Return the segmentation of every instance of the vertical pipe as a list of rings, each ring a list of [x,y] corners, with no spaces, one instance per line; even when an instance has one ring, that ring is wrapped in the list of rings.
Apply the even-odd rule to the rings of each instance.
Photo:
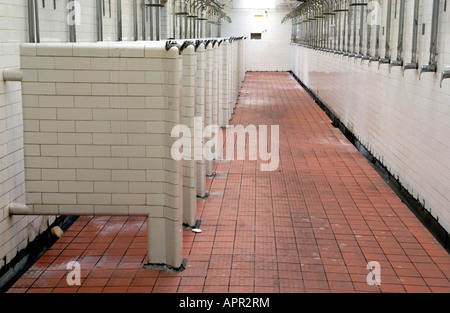
[[[147,16],[146,12],[147,8],[145,4],[145,0],[142,0],[141,6],[142,24],[142,39],[144,42],[147,38],[146,26],[147,26],[146,20]]]
[[[350,6],[351,6],[351,0],[349,0],[348,3],[347,20],[347,24],[348,28],[347,33],[347,48],[346,52],[349,53],[350,53],[351,41],[351,37],[352,31],[351,26],[352,14]]]
[[[147,11],[149,16],[149,20],[150,28],[149,26],[150,40],[153,41],[154,39],[154,21],[153,12],[154,14],[153,0],[150,0],[150,4],[147,8]]]
[[[155,23],[156,29],[156,38],[154,38],[158,41],[161,40],[161,5],[160,0],[156,0],[156,6],[157,4],[156,11]]]
[[[399,23],[398,37],[397,56],[397,60],[402,60],[403,58],[403,39],[404,30],[405,10],[405,0],[401,0],[400,4]]]
[[[419,81],[423,72],[437,72],[437,38],[438,34],[439,4],[439,0],[433,0],[432,16],[431,27],[430,52],[429,61],[428,65],[423,65],[420,70]]]
[[[372,25],[368,23],[367,24],[367,32],[366,37],[367,35],[366,42],[366,56],[370,56],[371,54],[371,45],[372,29]],[[366,16],[368,15],[367,13]]]
[[[336,32],[337,32],[337,37],[336,50],[341,50],[341,31],[342,33],[341,24],[341,20],[342,20],[340,12],[338,11],[339,14],[337,15],[338,17],[338,24]],[[337,10],[341,9],[340,8],[341,3],[339,3],[339,6]]]
[[[344,15],[342,23],[343,23],[343,27],[342,42],[342,51],[344,52],[346,48],[346,42],[347,26],[346,19],[347,21],[347,16],[348,12],[346,11],[344,11]]]
[[[133,11],[134,29],[134,40],[137,41],[138,41],[138,11],[137,13],[138,8],[137,4],[137,0],[133,0]]]
[[[412,63],[418,64],[417,63],[417,55],[418,35],[418,28],[419,8],[419,1],[421,0],[415,0],[414,7],[414,14],[412,42]]]
[[[123,36],[122,29],[122,4],[121,0],[117,0],[117,38],[118,41],[122,41]]]
[[[359,40],[359,54],[361,57],[363,53],[363,49],[364,31],[364,26],[365,6],[361,4],[360,17],[360,21]]]
[[[352,9],[353,11],[352,17],[353,21],[353,46],[352,53],[354,54],[356,53],[356,49],[357,27],[357,7],[355,6],[354,5]],[[356,4],[356,1],[356,0],[355,1],[355,3],[352,5]]]
[[[386,22],[386,30],[385,37],[386,35],[385,52],[385,59],[390,59],[390,42],[391,24],[391,20],[392,4],[392,0],[388,0]]]
[[[28,19],[29,37],[29,42],[31,43],[35,43],[35,26],[34,17],[35,19],[34,10],[34,1],[32,0],[28,0]]]
[[[102,0],[97,0],[96,3],[96,11],[97,29],[97,41],[103,41],[103,13]]]
[[[176,12],[177,14],[176,7],[176,0],[173,0],[172,5],[172,24],[173,28],[172,32],[172,36],[175,40],[177,33],[177,17]]]
[[[184,2],[183,0],[184,6],[184,10],[182,11],[186,13],[187,14],[183,15],[184,21],[184,35],[183,39],[187,39],[188,37],[188,15],[189,17],[187,6],[187,2]]]
[[[432,23],[431,35],[430,48],[430,55],[429,64],[436,64],[437,62],[437,42],[438,30],[439,8],[439,0],[433,0],[433,4]]]
[[[70,21],[69,26],[69,42],[75,43],[76,41],[76,19],[80,17],[77,17],[76,15],[77,11],[76,10],[74,2],[72,0],[68,0],[69,8],[69,16],[70,16],[74,19]],[[72,11],[73,9],[73,13]]]
[[[35,16],[35,25],[36,39],[36,43],[40,43],[40,30],[39,15],[39,11],[38,0],[35,0],[34,10]]]

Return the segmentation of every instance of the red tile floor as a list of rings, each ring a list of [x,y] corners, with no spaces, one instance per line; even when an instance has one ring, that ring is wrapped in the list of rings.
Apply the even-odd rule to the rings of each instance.
[[[288,73],[248,73],[232,124],[280,125],[280,167],[275,172],[260,172],[257,161],[221,161],[216,164],[217,176],[207,182],[211,195],[208,200],[198,200],[198,214],[203,232],[199,234],[184,229],[184,254],[188,261],[186,270],[176,275],[142,268],[146,260],[146,225],[144,217],[80,217],[58,242],[37,261],[10,289],[9,293],[54,293],[61,292],[98,293],[241,293],[362,292],[450,292],[450,256],[396,195],[358,151],[350,144],[340,131],[332,126],[328,117]],[[66,263],[77,260],[81,265],[82,278],[81,286],[68,287]],[[380,262],[381,285],[369,286],[367,264],[372,261]]]

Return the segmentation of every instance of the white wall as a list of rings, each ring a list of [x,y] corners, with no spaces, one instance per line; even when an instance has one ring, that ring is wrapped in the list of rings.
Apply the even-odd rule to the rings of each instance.
[[[226,6],[226,12],[232,20],[231,25],[223,21],[222,28],[222,36],[226,37],[233,36],[248,36],[246,51],[246,71],[288,71],[293,69],[293,49],[289,44],[291,36],[291,27],[290,23],[281,24],[282,19],[288,12],[285,6],[281,6],[287,1],[279,0],[267,0],[263,1],[247,0],[236,0]],[[262,33],[262,40],[250,40],[250,33]],[[255,17],[261,15],[264,17]]]
[[[378,70],[378,62],[373,62],[369,67],[367,61],[361,62],[351,58],[296,46],[294,72],[341,120],[356,136],[388,169],[394,177],[398,177],[403,186],[413,195],[418,198],[446,230],[450,231],[450,122],[450,80],[444,81],[442,90],[439,86],[440,72],[450,65],[450,13],[443,10],[444,1],[441,1],[438,46],[438,73],[424,73],[420,81],[418,71],[412,70],[406,71],[403,78],[399,67],[393,68],[390,74],[387,65],[382,65]],[[428,64],[432,0],[422,1],[419,25],[426,24],[426,35],[419,34],[418,57],[420,65]],[[404,59],[409,63],[411,56],[411,37],[413,2],[407,0]],[[394,21],[391,39],[392,59],[396,59],[397,20]],[[384,57],[385,36],[382,36],[380,46],[380,55]],[[386,1],[384,1],[383,13],[386,9]]]

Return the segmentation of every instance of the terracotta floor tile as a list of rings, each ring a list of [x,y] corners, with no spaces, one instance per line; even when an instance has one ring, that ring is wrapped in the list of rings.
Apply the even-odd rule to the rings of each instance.
[[[146,261],[147,245],[145,217],[80,217],[74,224],[14,285],[8,292],[46,293],[72,291],[80,293],[300,293],[356,292],[385,293],[450,292],[450,256],[383,180],[367,161],[338,129],[334,128],[329,118],[288,73],[250,73],[246,75],[237,106],[230,125],[280,125],[280,166],[276,172],[263,172],[259,170],[260,163],[254,161],[222,160],[212,163],[217,177],[207,179],[206,185],[210,193],[208,200],[197,200],[197,214],[201,224],[202,234],[194,234],[188,230],[183,230],[183,255],[188,260],[186,270],[176,275],[142,268]],[[82,286],[70,288],[66,285],[67,263],[76,260],[81,263],[82,269]],[[370,286],[367,282],[369,271],[366,264],[371,261],[378,261],[381,267],[381,286]]]

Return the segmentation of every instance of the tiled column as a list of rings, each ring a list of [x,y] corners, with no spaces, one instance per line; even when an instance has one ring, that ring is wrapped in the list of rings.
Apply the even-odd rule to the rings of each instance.
[[[185,158],[183,162],[183,223],[189,226],[194,226],[196,222],[196,198],[197,194],[196,189],[196,162],[194,153],[195,120],[196,112],[197,72],[197,60],[194,46],[190,45],[182,52],[183,68],[183,86],[182,90],[183,104],[182,109],[183,115],[182,124],[187,126],[190,130],[189,147],[182,147],[185,149],[190,149],[189,157]]]
[[[204,198],[206,195],[206,162],[203,154],[204,138],[204,131],[206,116],[206,111],[205,109],[206,99],[206,50],[204,44],[201,44],[197,49],[197,106],[196,115],[195,144],[196,148],[195,150],[197,165],[197,196]]]
[[[229,45],[228,41],[223,41],[219,48],[220,54],[219,59],[221,72],[219,77],[220,81],[219,104],[219,114],[218,122],[220,127],[226,127],[230,118],[229,106],[230,90],[230,81],[229,68],[230,60]]]
[[[220,73],[222,72],[220,59],[221,57],[220,48],[217,43],[212,47],[214,48],[213,53],[213,69],[212,84],[213,86],[211,104],[212,102],[212,115],[213,113],[212,124],[215,125],[219,125],[219,105],[220,91],[222,87],[219,82],[220,82]]]
[[[214,71],[214,62],[215,64],[214,55],[215,53],[212,44],[208,44],[206,48],[206,69],[205,73],[206,77],[206,83],[205,94],[206,98],[205,103],[205,127],[209,126],[213,124],[213,97],[214,81],[213,77]],[[213,165],[212,160],[206,160],[206,176],[213,176]],[[210,140],[211,138],[205,136],[205,142]]]

